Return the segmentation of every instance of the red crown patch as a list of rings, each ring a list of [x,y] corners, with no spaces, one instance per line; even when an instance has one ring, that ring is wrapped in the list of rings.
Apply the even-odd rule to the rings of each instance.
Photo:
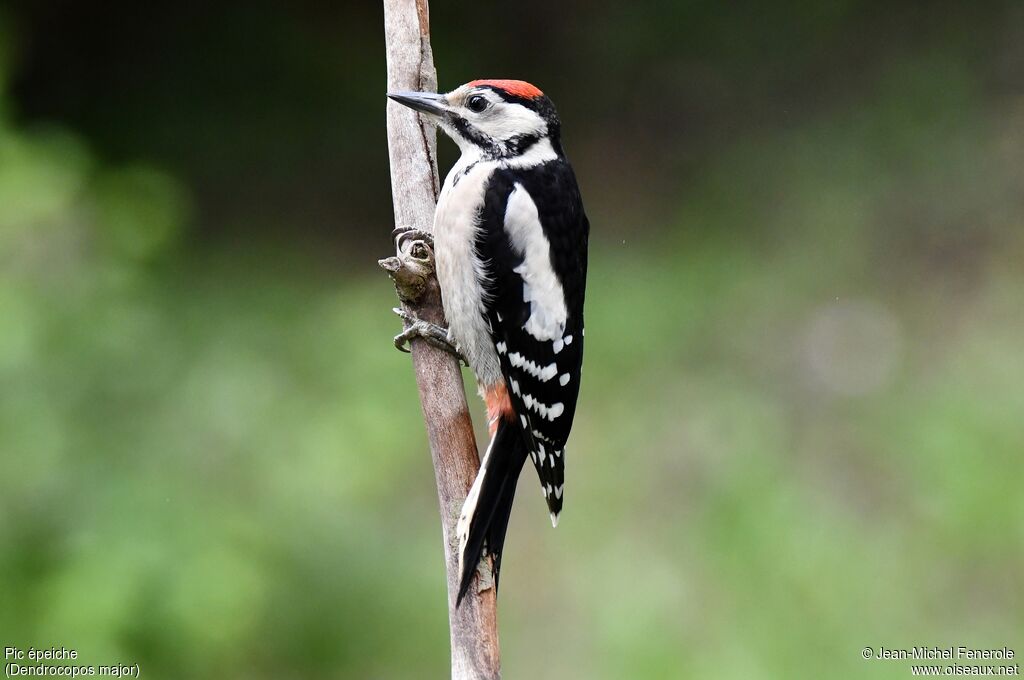
[[[533,85],[527,82],[519,80],[497,79],[484,79],[480,80],[474,80],[468,84],[473,87],[482,86],[489,86],[497,89],[501,89],[511,95],[529,99],[543,96],[543,92]]]

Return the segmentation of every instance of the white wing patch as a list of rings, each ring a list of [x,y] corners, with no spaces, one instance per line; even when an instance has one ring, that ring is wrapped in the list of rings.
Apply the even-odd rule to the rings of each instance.
[[[563,289],[551,265],[550,254],[550,245],[543,231],[536,205],[526,190],[518,182],[512,190],[507,203],[504,226],[513,247],[523,258],[522,264],[513,270],[523,278],[524,302],[530,304],[530,315],[523,327],[531,336],[540,341],[552,341],[561,338],[566,328],[567,311]]]

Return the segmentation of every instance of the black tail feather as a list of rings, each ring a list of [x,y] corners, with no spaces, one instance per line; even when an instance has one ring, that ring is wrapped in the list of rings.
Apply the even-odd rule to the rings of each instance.
[[[462,557],[463,570],[457,602],[457,607],[468,591],[475,572],[485,550],[493,558],[495,586],[497,590],[502,550],[514,499],[517,481],[527,456],[526,448],[520,429],[510,421],[501,420],[482,469],[484,475]]]

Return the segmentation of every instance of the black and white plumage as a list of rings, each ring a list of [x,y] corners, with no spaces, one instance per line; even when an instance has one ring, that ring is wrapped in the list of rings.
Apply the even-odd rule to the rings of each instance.
[[[535,87],[522,81],[484,80],[469,83],[445,95],[429,93],[394,93],[389,97],[428,115],[461,147],[462,155],[446,178],[436,209],[434,229],[436,267],[451,339],[467,359],[487,404],[492,436],[458,523],[462,575],[459,602],[467,591],[480,558],[485,552],[493,557],[496,582],[502,549],[519,473],[528,457],[533,461],[554,525],[563,506],[565,450],[576,409],[584,344],[583,314],[589,228],[574,173],[561,148],[559,119],[550,100]]]

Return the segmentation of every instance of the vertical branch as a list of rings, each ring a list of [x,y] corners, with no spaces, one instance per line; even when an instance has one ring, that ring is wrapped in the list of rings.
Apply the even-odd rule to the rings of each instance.
[[[411,343],[412,359],[435,472],[441,516],[447,574],[452,673],[453,680],[493,680],[500,677],[500,655],[498,646],[495,589],[484,584],[471,589],[459,608],[455,606],[459,583],[456,525],[461,508],[477,472],[479,462],[459,364],[453,356],[416,338]],[[387,102],[387,132],[396,225],[430,231],[439,184],[436,160],[436,135],[432,126],[424,124],[416,113],[393,102]],[[430,44],[427,0],[383,0],[387,59],[387,86],[389,91],[436,91],[437,83]],[[422,319],[439,324],[444,323],[440,292],[433,270],[432,251],[423,241],[405,241],[396,256],[380,262],[392,274],[404,308]]]

